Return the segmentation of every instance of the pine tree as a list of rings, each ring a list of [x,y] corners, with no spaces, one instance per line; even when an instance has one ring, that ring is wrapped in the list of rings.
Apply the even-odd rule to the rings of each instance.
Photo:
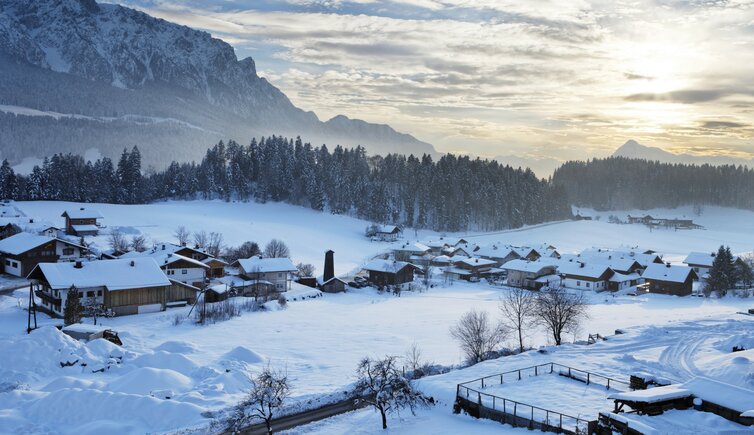
[[[79,290],[75,286],[71,286],[68,291],[64,308],[64,321],[65,325],[69,325],[80,322],[83,310],[81,303]]]

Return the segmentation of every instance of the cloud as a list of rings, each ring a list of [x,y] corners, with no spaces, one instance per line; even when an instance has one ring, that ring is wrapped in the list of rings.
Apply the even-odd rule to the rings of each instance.
[[[546,0],[531,2],[508,0],[207,0],[126,0],[126,4],[167,19],[205,30],[233,44],[239,56],[253,56],[260,71],[302,108],[315,111],[322,119],[342,114],[390,125],[431,142],[441,150],[464,150],[479,156],[558,152],[558,158],[584,157],[586,152],[604,156],[631,136],[651,145],[670,148],[714,146],[736,152],[751,150],[751,127],[754,123],[754,91],[750,79],[754,74],[753,10],[735,2],[633,0],[625,3],[606,0]]]

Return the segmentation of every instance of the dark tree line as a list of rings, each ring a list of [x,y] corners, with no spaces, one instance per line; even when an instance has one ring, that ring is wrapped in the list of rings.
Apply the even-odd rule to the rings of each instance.
[[[569,203],[579,206],[595,208],[599,210],[644,209],[663,207],[675,207],[685,205],[714,205],[750,209],[754,209],[754,170],[743,166],[723,165],[725,166],[673,164],[620,157],[611,157],[586,161],[569,161],[556,170],[552,179],[553,184],[564,188]]]
[[[76,155],[54,155],[26,176],[15,175],[7,163],[0,170],[1,197],[22,200],[58,200],[133,204],[168,199],[220,198],[226,200],[280,201],[338,214],[348,214],[380,223],[395,223],[444,231],[504,229],[571,217],[571,212],[562,189],[538,178],[529,170],[514,169],[497,162],[447,154],[435,162],[428,154],[421,157],[397,155],[368,156],[362,147],[349,149],[338,146],[331,151],[324,145],[316,148],[300,140],[273,136],[243,146],[233,141],[221,142],[209,149],[200,163],[173,163],[164,170],[143,173],[139,148],[124,150],[117,164],[106,157],[91,163]]]

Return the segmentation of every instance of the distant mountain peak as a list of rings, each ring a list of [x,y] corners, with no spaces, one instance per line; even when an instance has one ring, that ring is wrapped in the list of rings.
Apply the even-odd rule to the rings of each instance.
[[[730,164],[735,165],[745,165],[752,166],[752,160],[730,156],[709,156],[685,154],[678,154],[667,151],[660,148],[643,145],[632,139],[629,139],[612,154],[613,157],[621,157],[654,161],[665,163],[701,164],[722,165]]]

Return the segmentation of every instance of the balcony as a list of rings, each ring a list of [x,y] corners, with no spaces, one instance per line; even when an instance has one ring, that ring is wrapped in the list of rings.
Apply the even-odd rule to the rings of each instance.
[[[61,298],[57,297],[54,297],[48,293],[42,290],[35,290],[35,295],[44,301],[49,303],[53,305],[61,305]]]

